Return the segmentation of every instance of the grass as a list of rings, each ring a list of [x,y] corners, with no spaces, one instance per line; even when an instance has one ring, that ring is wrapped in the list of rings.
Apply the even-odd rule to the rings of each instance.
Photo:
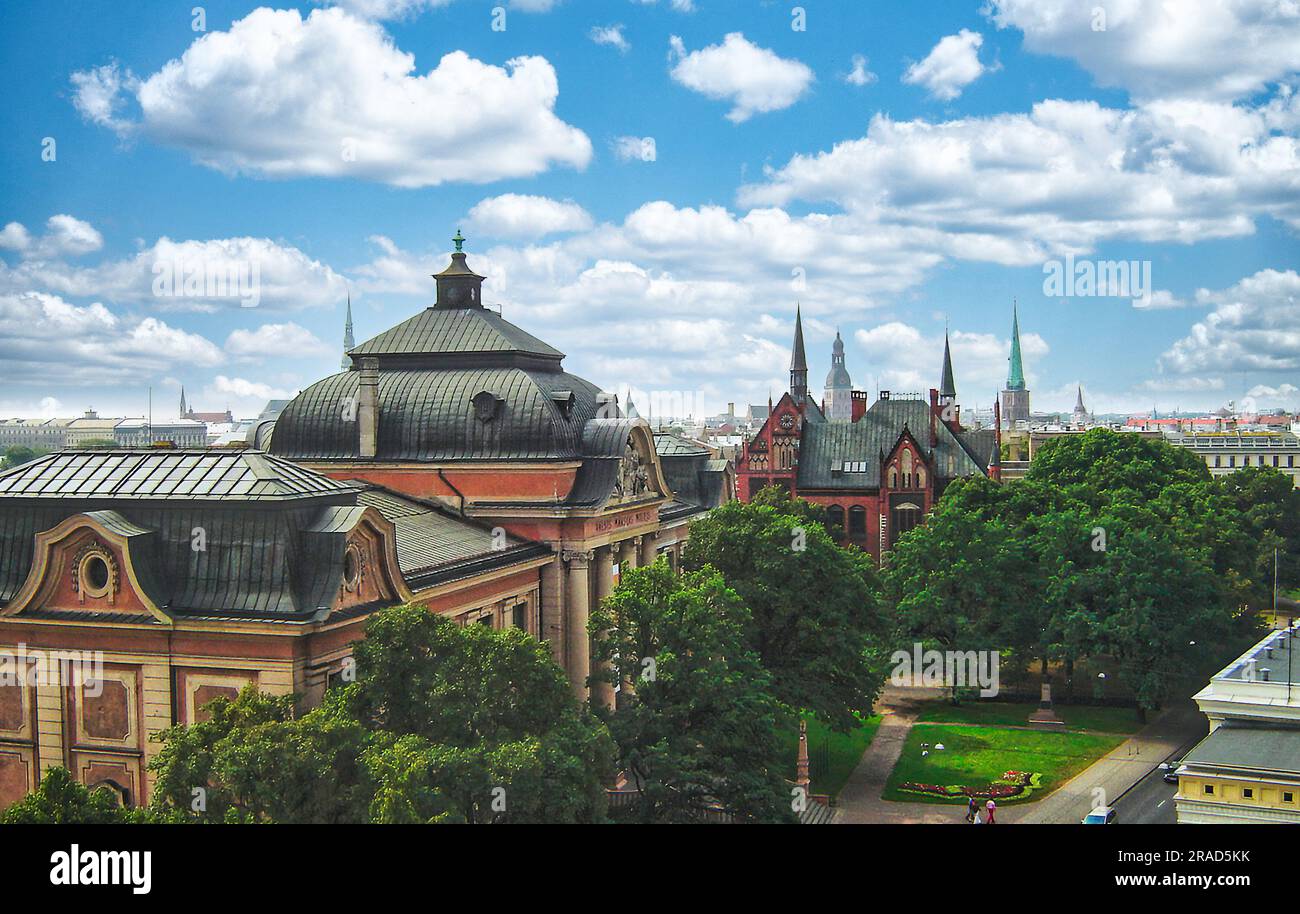
[[[917,724],[912,727],[899,760],[890,776],[883,795],[885,800],[963,804],[965,799],[946,799],[905,792],[898,788],[906,781],[983,788],[1010,769],[1041,774],[1041,787],[1026,799],[1038,799],[1050,792],[1120,744],[1123,736],[1073,731],[1039,731],[980,726],[958,727],[935,724]],[[927,758],[921,755],[923,742],[931,745],[944,744],[944,751],[931,750]],[[1000,805],[1019,801],[1013,798],[999,801]]]
[[[810,755],[811,793],[837,796],[869,745],[880,723],[880,716],[859,718],[860,724],[848,733],[841,733],[830,730],[825,724],[809,715],[805,715],[808,727],[808,740]],[[790,759],[787,777],[794,778],[798,748],[798,730],[782,735],[784,755]]]
[[[1037,708],[1037,704],[967,700],[958,705],[953,705],[946,701],[930,703],[917,719],[923,722],[965,723],[992,726],[1029,726],[1028,718]],[[1087,706],[1055,704],[1053,710],[1067,729],[1111,733],[1130,734],[1142,728],[1133,709],[1099,706]]]

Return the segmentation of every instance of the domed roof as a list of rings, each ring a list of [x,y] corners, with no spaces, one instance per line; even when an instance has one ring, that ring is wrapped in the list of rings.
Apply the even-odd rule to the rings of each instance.
[[[583,425],[597,415],[599,389],[588,381],[564,372],[544,372],[508,368],[382,370],[378,372],[378,432],[375,459],[382,461],[423,461],[517,459],[576,459],[582,456]],[[361,456],[355,405],[359,396],[361,372],[351,371],[324,378],[300,393],[277,419],[270,449],[274,455],[296,459],[356,459]]]

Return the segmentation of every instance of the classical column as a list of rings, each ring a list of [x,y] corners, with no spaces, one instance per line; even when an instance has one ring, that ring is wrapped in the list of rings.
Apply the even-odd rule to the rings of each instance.
[[[595,549],[594,578],[595,604],[598,608],[613,590],[613,564],[615,550],[619,548],[613,544]],[[612,708],[614,704],[614,692],[612,683],[606,679],[594,682],[591,691],[591,698],[593,706]],[[609,662],[599,662],[592,668],[594,674],[607,674],[610,667]]]
[[[657,533],[642,535],[640,547],[641,551],[640,564],[641,567],[647,566],[654,563],[656,556],[656,546],[659,535]]]
[[[644,537],[638,536],[622,542],[623,553],[620,565],[621,570],[633,569],[641,567],[641,556],[642,544]]]
[[[564,567],[561,554],[557,551],[554,555],[552,562],[542,567],[541,578],[540,599],[541,603],[539,616],[540,626],[538,637],[548,643],[553,659],[562,667],[567,669],[565,661],[566,656],[564,598]]]
[[[590,608],[590,585],[588,564],[591,557],[591,552],[565,552],[564,558],[568,565],[568,598],[564,623],[566,636],[566,667],[569,678],[579,700],[585,701],[588,697],[588,688],[586,682],[590,672],[590,641],[587,630]]]

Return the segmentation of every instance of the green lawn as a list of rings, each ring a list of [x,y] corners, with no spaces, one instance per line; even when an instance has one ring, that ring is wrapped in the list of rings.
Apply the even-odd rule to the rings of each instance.
[[[1113,749],[1123,741],[1122,736],[1070,731],[1041,731],[978,726],[956,727],[939,724],[917,724],[912,727],[899,760],[890,776],[883,795],[886,800],[915,802],[964,803],[964,799],[948,799],[904,792],[897,788],[903,783],[910,782],[983,788],[1010,769],[1041,774],[1041,786],[1025,799],[1039,799]],[[931,750],[927,758],[921,755],[923,742],[931,745],[944,744],[944,751]],[[1019,802],[1011,797],[998,803]]]
[[[837,795],[869,745],[880,723],[879,715],[863,719],[858,727],[846,734],[832,731],[824,724],[810,716],[806,716],[809,740],[811,789],[814,794]],[[793,780],[797,758],[798,730],[782,735],[786,756],[790,759],[787,777]]]
[[[992,726],[1029,726],[1028,718],[1037,708],[1037,704],[966,700],[957,706],[942,700],[930,703],[920,715],[918,721],[982,724]],[[1054,711],[1068,729],[1128,734],[1135,732],[1141,727],[1132,708],[1069,705],[1055,704]]]

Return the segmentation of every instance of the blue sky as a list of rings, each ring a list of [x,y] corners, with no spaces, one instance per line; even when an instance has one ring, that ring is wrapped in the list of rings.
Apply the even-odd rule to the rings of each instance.
[[[1100,23],[1087,5],[1057,0],[778,3],[759,0],[351,0],[335,5],[207,2],[197,24],[188,3],[7,3],[0,41],[9,102],[0,112],[0,415],[141,414],[152,386],[156,415],[174,407],[181,383],[198,408],[247,414],[338,369],[344,302],[351,291],[359,342],[426,306],[456,228],[506,317],[568,352],[567,368],[607,387],[683,399],[710,411],[784,390],[795,304],[802,303],[814,385],[820,384],[836,329],[846,338],[848,370],[862,389],[923,390],[937,383],[945,321],[952,331],[959,399],[969,408],[989,406],[1005,372],[1012,298],[1018,299],[1034,409],[1069,409],[1078,383],[1093,410],[1213,409],[1230,400],[1297,408],[1300,371],[1300,103],[1296,95],[1300,18],[1280,0],[1112,3]],[[1044,265],[1070,254],[1078,261],[1150,262],[1150,297],[1045,294]],[[257,270],[257,299],[158,286],[157,264]]]

